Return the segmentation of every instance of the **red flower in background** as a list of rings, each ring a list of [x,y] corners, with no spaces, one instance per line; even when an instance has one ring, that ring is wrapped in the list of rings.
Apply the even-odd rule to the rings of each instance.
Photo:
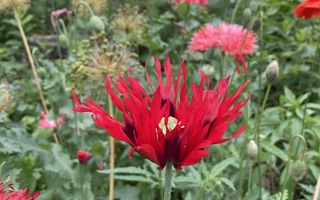
[[[199,30],[200,31],[195,32],[190,42],[189,48],[191,52],[199,50],[206,50],[210,48],[217,48],[229,55],[234,55],[236,60],[240,60],[241,57],[241,62],[245,72],[247,72],[245,61],[243,55],[246,54],[252,55],[257,48],[256,42],[258,37],[250,30],[245,29],[243,26],[236,24],[229,24],[222,22],[218,26],[214,27],[210,24],[205,24],[207,25]],[[240,72],[240,70],[237,66],[237,71]]]
[[[174,0],[177,2],[175,3],[180,3],[184,2],[184,4],[188,4],[193,3],[200,5],[207,5],[208,4],[208,0]]]
[[[213,144],[217,144],[225,142],[240,135],[244,130],[246,126],[242,126],[232,137],[228,138],[223,137],[230,123],[238,117],[241,113],[240,109],[246,104],[248,100],[235,103],[241,92],[248,83],[248,81],[241,85],[234,94],[228,97],[228,89],[229,77],[219,81],[215,89],[211,90],[204,90],[203,85],[205,81],[208,85],[208,78],[200,72],[201,80],[199,85],[191,84],[193,96],[189,100],[186,82],[186,68],[182,60],[180,71],[176,79],[173,79],[169,57],[167,57],[163,67],[165,73],[166,81],[165,83],[162,78],[162,68],[158,59],[154,57],[156,68],[155,73],[158,80],[157,88],[153,88],[152,83],[148,74],[146,74],[146,78],[152,92],[151,98],[135,77],[127,77],[127,81],[121,76],[119,82],[114,84],[120,95],[116,94],[112,88],[111,78],[108,74],[106,85],[106,89],[111,97],[113,103],[122,113],[123,119],[123,123],[112,117],[99,105],[89,99],[81,103],[73,91],[73,97],[76,108],[72,109],[76,112],[88,112],[92,113],[92,118],[95,123],[106,130],[113,138],[129,143],[132,147],[129,153],[130,158],[133,151],[136,151],[144,157],[157,164],[159,169],[163,169],[166,163],[172,163],[177,170],[181,170],[182,166],[186,166],[196,164],[205,156],[210,153],[206,148]],[[123,96],[122,100],[118,96]]]
[[[3,200],[33,200],[37,198],[40,194],[39,192],[35,192],[35,193],[29,195],[29,189],[27,188],[21,191],[14,190],[12,184],[4,185],[3,187],[4,182],[2,181],[0,181],[0,199]]]
[[[86,164],[91,157],[89,153],[85,151],[81,150],[80,149],[77,153],[77,158],[81,164]]]
[[[306,0],[300,4],[295,8],[294,13],[297,17],[302,18],[308,19],[320,16],[320,0]]]

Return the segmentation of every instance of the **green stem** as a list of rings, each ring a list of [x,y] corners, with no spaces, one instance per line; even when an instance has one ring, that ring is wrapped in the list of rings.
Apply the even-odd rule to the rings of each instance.
[[[240,49],[238,53],[239,53],[241,54],[244,44],[250,29],[251,29],[253,25],[253,21],[252,18],[249,22],[249,27],[245,34],[241,44]],[[235,67],[232,74],[230,82],[230,84],[229,84],[230,86],[234,78],[237,67]]]
[[[259,128],[261,121],[262,117],[266,104],[271,88],[271,83],[269,83],[267,87],[267,90],[264,97],[263,103],[261,108],[260,115],[259,115],[257,123],[254,129],[254,136],[253,140],[255,140],[259,132]],[[259,144],[258,145],[259,147]]]
[[[241,2],[241,0],[238,0],[233,11],[232,16],[230,22],[231,23],[233,23],[235,16]]]
[[[304,135],[305,119],[306,115],[307,105],[309,101],[309,97],[311,96],[312,85],[310,80],[309,82],[308,89],[309,95],[307,97],[304,108],[303,114],[302,125],[300,133],[300,135],[304,136],[302,135]],[[316,58],[320,43],[320,40],[317,44],[317,46],[315,52],[314,59]],[[310,71],[313,72],[314,68],[315,61],[313,61],[311,67]],[[297,148],[296,147],[295,158],[297,154],[297,152],[298,148],[299,150],[300,143],[299,141]]]
[[[113,170],[115,166],[115,146],[114,137],[113,139],[110,135],[109,139],[110,143],[110,170],[113,171]],[[113,172],[110,173],[109,186],[109,200],[113,200],[114,198],[114,174]],[[109,94],[108,101],[109,115],[113,117],[114,115],[114,113],[112,101],[110,96]]]
[[[170,200],[171,198],[172,179],[172,172],[173,164],[171,163],[166,163],[165,170],[165,183],[164,196],[164,200]]]
[[[86,7],[89,11],[91,16],[95,15],[94,14],[94,13],[91,7],[85,2],[82,1],[76,4],[75,13],[75,26],[74,31],[75,47],[75,51],[77,55],[78,44],[77,46],[78,41],[77,36],[77,27],[78,29],[77,24],[78,14],[79,6],[82,5]]]
[[[284,195],[284,191],[286,187],[288,175],[289,170],[290,166],[291,156],[291,151],[293,147],[294,143],[294,141],[296,138],[300,139],[299,141],[301,140],[303,142],[304,146],[302,154],[300,159],[304,159],[303,158],[305,154],[306,148],[306,142],[303,136],[299,135],[295,135],[291,140],[289,146],[289,153],[288,158],[287,165],[285,173],[285,177],[284,179],[285,181],[282,188],[281,192],[281,196],[280,200],[282,200]]]
[[[261,176],[260,159],[260,133],[259,129],[261,121],[266,104],[271,88],[271,83],[269,83],[265,95],[261,109],[260,114],[258,117],[258,120],[256,125],[254,129],[254,136],[253,140],[255,140],[257,137],[258,154],[257,159],[258,165],[258,169],[259,185],[260,185],[259,190],[259,196],[261,200],[262,193],[261,180]]]
[[[253,164],[252,166],[252,161],[249,160],[248,162],[250,163],[249,175],[248,182],[248,196],[250,196],[250,191],[251,193],[250,189],[251,191],[251,182],[252,172]]]
[[[91,16],[95,15],[94,14],[94,13],[91,7],[85,2],[81,1],[82,2],[78,2],[76,5],[76,10],[75,8],[76,12],[77,13],[75,13],[77,17],[78,13],[78,10],[80,5],[82,5],[86,7],[89,11]]]
[[[225,62],[224,61],[224,57],[225,59],[224,53],[221,52],[220,61],[220,78],[218,79],[222,79],[224,75],[223,71],[223,67],[225,66],[223,66]]]

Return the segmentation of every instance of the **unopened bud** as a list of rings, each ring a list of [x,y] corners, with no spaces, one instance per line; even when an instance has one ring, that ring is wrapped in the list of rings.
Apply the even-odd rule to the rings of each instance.
[[[64,34],[60,34],[58,39],[59,43],[63,48],[67,48],[69,45],[69,41],[68,37]]]
[[[89,24],[93,31],[100,32],[104,31],[105,29],[105,27],[104,23],[98,16],[94,15],[90,18]]]
[[[255,159],[257,157],[258,153],[258,147],[254,141],[255,140],[251,140],[248,145],[248,147],[247,152],[250,159]]]
[[[301,180],[304,176],[305,175],[307,170],[307,166],[305,162],[306,161],[300,160],[298,160],[294,162],[292,169],[292,177],[297,181]]]
[[[77,155],[76,155],[78,159],[81,164],[86,164],[91,157],[91,156],[88,152],[81,150],[80,149],[77,153]]]
[[[259,6],[257,1],[256,0],[252,0],[249,5],[250,9],[255,12],[256,10],[257,12],[258,6]]]
[[[208,65],[204,65],[201,67],[201,71],[206,75],[209,76],[214,75],[214,73],[215,71],[213,66]]]
[[[252,29],[255,33],[256,32],[260,29],[261,23],[260,19],[255,19],[253,22]]]
[[[252,13],[250,9],[251,8],[246,8],[243,12],[244,21],[245,20],[247,20],[245,21],[250,20]]]
[[[266,73],[266,77],[269,83],[270,82],[271,82],[275,80],[279,75],[279,66],[277,61],[275,60],[274,60],[267,66]]]

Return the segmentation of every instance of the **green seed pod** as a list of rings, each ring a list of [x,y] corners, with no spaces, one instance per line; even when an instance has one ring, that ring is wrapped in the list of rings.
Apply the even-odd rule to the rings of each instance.
[[[58,41],[61,46],[61,47],[66,48],[69,46],[69,41],[68,37],[64,34],[63,33],[59,35],[58,40]]]
[[[93,31],[100,32],[104,31],[105,30],[105,26],[103,22],[98,16],[94,15],[90,18],[90,19],[89,23],[90,27]]]
[[[252,16],[252,12],[251,12],[250,8],[246,8],[243,12],[243,16],[245,21],[250,20],[251,16]]]
[[[255,140],[251,140],[248,145],[247,153],[250,159],[252,159],[252,160],[256,158],[258,154],[258,147],[254,141]]]
[[[305,175],[307,170],[307,166],[305,162],[306,161],[300,160],[298,160],[294,162],[292,169],[292,177],[297,181],[302,180],[304,176]]]
[[[258,7],[259,6],[257,1],[256,0],[252,0],[249,5],[250,9],[254,12],[257,11]]]
[[[279,66],[277,61],[276,60],[272,61],[267,67],[266,72],[266,77],[268,82],[272,82],[273,81],[279,76]]]
[[[260,29],[261,23],[260,19],[255,19],[253,22],[252,30],[255,32],[256,32]]]

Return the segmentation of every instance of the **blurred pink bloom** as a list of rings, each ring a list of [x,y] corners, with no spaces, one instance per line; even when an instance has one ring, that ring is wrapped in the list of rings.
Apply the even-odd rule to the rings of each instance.
[[[55,19],[61,15],[61,14],[66,13],[68,20],[70,20],[70,17],[72,13],[72,11],[67,10],[69,9],[63,8],[65,9],[62,9],[51,12],[51,22],[54,29],[55,30],[56,30],[55,25],[56,27],[55,23]]]
[[[208,4],[208,0],[183,0],[185,1],[181,0],[175,0],[176,3],[180,3],[184,2],[184,4],[188,4],[193,3],[200,5],[207,5]]]
[[[210,48],[217,48],[229,55],[234,55],[236,60],[241,62],[244,68],[245,73],[247,71],[243,55],[246,54],[252,55],[258,46],[255,44],[257,40],[257,36],[255,35],[253,31],[245,29],[243,26],[236,24],[228,24],[222,21],[218,26],[214,27],[210,24],[206,24],[206,26],[202,28],[198,31],[194,33],[189,45],[189,49],[191,52],[199,50],[206,50]]]
[[[105,163],[102,161],[100,161],[97,165],[97,169],[99,170],[103,170],[106,169],[106,163]]]
[[[58,126],[59,128],[63,125],[61,124],[65,121],[61,118],[58,118],[56,123],[54,120],[48,120],[47,118],[47,114],[46,114],[43,112],[41,112],[42,119],[39,122],[39,126],[42,128],[47,129],[54,128]]]

